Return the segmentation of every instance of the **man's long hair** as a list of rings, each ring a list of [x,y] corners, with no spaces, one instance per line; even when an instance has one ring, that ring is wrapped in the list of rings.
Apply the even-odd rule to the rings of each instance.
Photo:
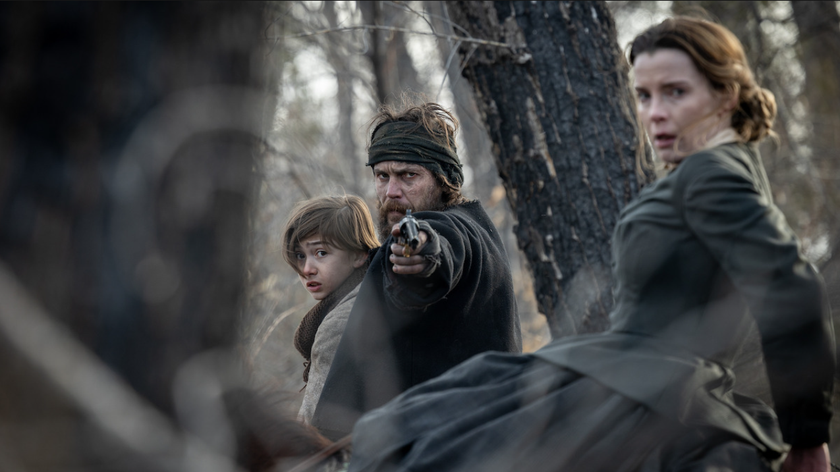
[[[401,110],[387,104],[380,107],[378,112],[370,121],[368,127],[371,140],[377,129],[385,123],[401,121],[405,122],[416,123],[418,129],[422,127],[437,142],[442,146],[455,151],[450,145],[453,141],[460,124],[453,114],[437,103],[432,102],[412,103],[408,96],[403,96]],[[449,181],[445,175],[434,172],[435,179],[442,191],[441,202],[444,208],[466,202],[467,200],[461,193],[461,185]],[[368,148],[371,144],[369,139]]]

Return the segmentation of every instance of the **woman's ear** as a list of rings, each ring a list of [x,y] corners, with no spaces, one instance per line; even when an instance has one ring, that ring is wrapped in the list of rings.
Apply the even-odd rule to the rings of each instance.
[[[358,268],[362,267],[367,259],[369,253],[360,251],[361,252],[356,252],[356,256],[353,262],[353,266],[354,268]]]
[[[738,95],[733,92],[732,92],[721,95],[721,106],[720,111],[724,114],[729,113],[733,113],[735,108],[737,107]]]

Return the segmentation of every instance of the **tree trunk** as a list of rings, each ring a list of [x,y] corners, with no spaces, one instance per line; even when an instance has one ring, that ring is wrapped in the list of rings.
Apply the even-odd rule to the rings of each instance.
[[[334,71],[337,84],[337,99],[339,107],[338,126],[339,153],[340,161],[344,166],[345,170],[343,174],[350,177],[351,193],[358,195],[364,195],[362,184],[358,170],[359,162],[357,154],[358,148],[355,138],[356,129],[353,125],[354,99],[353,88],[353,75],[350,64],[350,55],[335,41],[336,37],[328,37],[324,46],[328,62]],[[330,27],[338,28],[338,21],[335,2],[324,2],[324,12]]]
[[[442,65],[453,97],[455,113],[459,120],[461,145],[458,150],[462,162],[472,170],[471,182],[463,189],[466,197],[481,200],[499,232],[506,248],[511,268],[524,339],[534,339],[530,344],[526,343],[522,348],[530,352],[545,343],[545,320],[538,314],[532,291],[533,282],[530,274],[524,266],[520,252],[511,248],[516,247],[516,238],[513,233],[514,219],[511,208],[505,200],[502,183],[493,156],[492,144],[477,105],[472,87],[462,75],[462,65],[458,55],[458,42],[441,38],[436,41]],[[459,32],[453,28],[446,2],[425,1],[428,19],[438,34],[458,36]]]
[[[376,93],[379,104],[397,104],[403,92],[424,92],[410,56],[407,51],[404,33],[371,29],[371,45],[367,54],[371,61],[376,83]],[[368,25],[387,26],[398,26],[403,16],[401,12],[383,11],[382,2],[376,1],[358,2],[364,23]]]
[[[453,96],[455,111],[460,123],[460,135],[466,149],[459,148],[460,159],[472,169],[472,188],[474,197],[484,202],[491,201],[493,190],[499,181],[498,172],[492,158],[492,151],[487,129],[482,122],[471,85],[461,75],[461,62],[458,57],[457,45],[450,41],[441,39],[436,41],[443,66],[448,77],[449,86]],[[445,2],[427,1],[426,4],[431,21],[437,33],[447,35],[457,35],[451,24]]]
[[[628,67],[618,47],[614,22],[603,2],[450,2],[449,7],[452,20],[467,30],[472,37],[511,44],[510,48],[462,43],[460,53],[466,61],[465,76],[472,85],[494,147],[497,166],[518,221],[515,232],[520,246],[531,266],[540,311],[547,317],[554,337],[603,330],[609,326],[608,314],[612,307],[611,234],[621,208],[632,199],[651,176],[638,174],[635,160],[640,137],[627,78]]]
[[[821,179],[824,198],[820,206],[823,214],[812,215],[824,222],[830,252],[829,257],[822,265],[821,269],[828,288],[829,300],[834,315],[835,335],[840,334],[840,257],[840,132],[840,116],[838,112],[840,108],[840,16],[835,2],[830,1],[791,2],[799,34],[799,46],[806,77],[804,92],[811,118],[811,159],[817,169],[816,178]],[[835,408],[840,407],[840,385],[835,380],[835,393],[833,401]],[[833,437],[837,438],[840,431],[840,420],[836,414],[832,426]],[[834,440],[831,445],[832,455],[840,454],[840,441]]]
[[[24,3],[0,5],[2,27],[0,65],[0,161],[0,289],[35,303],[13,305],[6,296],[0,304],[0,423],[10,428],[0,439],[0,470],[161,470],[164,459],[151,457],[165,437],[142,437],[144,424],[123,425],[122,431],[152,449],[133,449],[127,438],[96,428],[137,418],[136,411],[123,411],[104,417],[89,408],[113,408],[117,385],[128,384],[145,402],[175,418],[176,378],[199,352],[233,347],[244,271],[252,161],[261,130],[262,101],[252,87],[259,84],[263,5],[216,2],[208,4],[102,3]],[[61,346],[76,346],[65,351],[45,338],[29,342],[10,334],[35,320],[63,335]],[[84,365],[73,362],[72,352],[83,352]],[[105,372],[100,376],[73,375],[77,372]],[[15,427],[30,433],[16,435]]]
[[[799,45],[806,78],[804,92],[812,123],[811,159],[818,171],[818,177],[824,179],[825,199],[822,205],[823,213],[820,219],[825,221],[825,233],[829,238],[829,247],[832,252],[831,257],[840,257],[835,254],[840,251],[840,132],[840,115],[838,111],[840,105],[840,22],[836,2],[831,1],[807,1],[803,2],[791,2],[795,21],[799,30]]]

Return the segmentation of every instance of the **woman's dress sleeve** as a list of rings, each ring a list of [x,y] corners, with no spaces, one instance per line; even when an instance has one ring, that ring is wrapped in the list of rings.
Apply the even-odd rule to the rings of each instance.
[[[814,269],[801,255],[797,241],[781,213],[773,203],[760,163],[719,152],[707,151],[690,157],[680,166],[681,180],[677,185],[683,190],[679,198],[687,225],[709,250],[745,299],[761,333],[762,344],[776,410],[785,442],[797,447],[815,446],[828,441],[835,354],[833,330],[822,281]]]

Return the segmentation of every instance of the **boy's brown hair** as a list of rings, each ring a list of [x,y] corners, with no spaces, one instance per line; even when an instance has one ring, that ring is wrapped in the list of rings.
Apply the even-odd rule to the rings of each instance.
[[[295,205],[283,232],[283,258],[296,272],[300,273],[295,256],[295,249],[301,241],[314,234],[318,233],[324,243],[342,250],[356,252],[366,252],[380,245],[376,236],[376,229],[366,203],[361,198],[351,195],[331,196],[318,197],[300,202]]]

